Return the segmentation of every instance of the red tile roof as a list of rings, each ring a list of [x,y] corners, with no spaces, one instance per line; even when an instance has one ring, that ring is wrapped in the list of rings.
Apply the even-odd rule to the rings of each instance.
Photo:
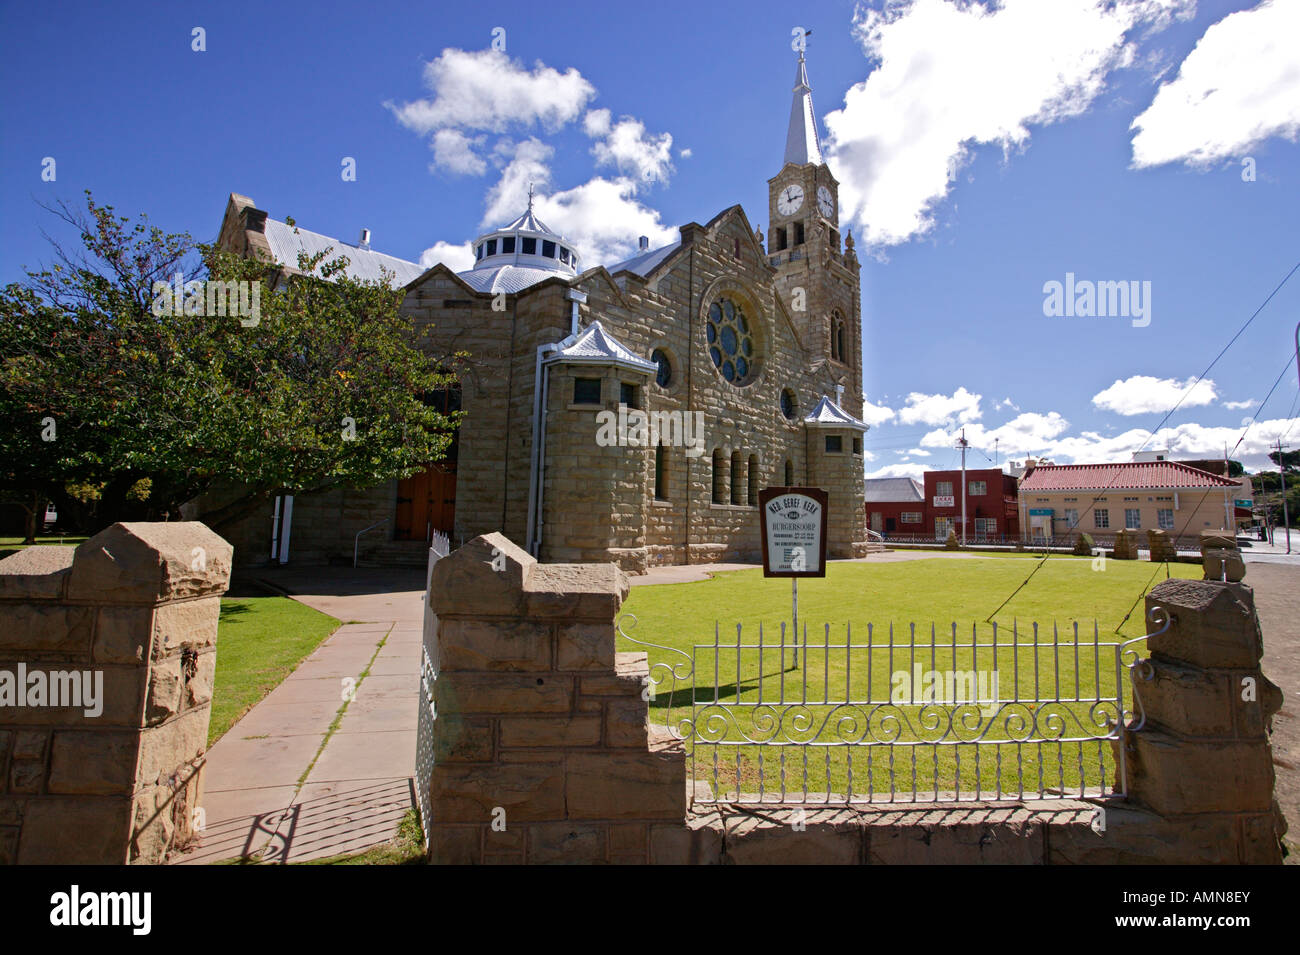
[[[1036,467],[1033,471],[1021,478],[1019,486],[1022,491],[1035,491],[1153,489],[1231,488],[1240,486],[1238,481],[1221,477],[1186,465],[1168,461],[1154,461],[1122,464],[1048,465]]]

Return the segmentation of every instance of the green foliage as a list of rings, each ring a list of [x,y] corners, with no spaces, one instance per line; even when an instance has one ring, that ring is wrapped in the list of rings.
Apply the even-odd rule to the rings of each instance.
[[[1288,473],[1300,470],[1300,449],[1281,452],[1285,468]],[[1268,455],[1269,459],[1277,466],[1279,463],[1279,455],[1277,451],[1271,451]]]
[[[455,354],[436,361],[416,347],[409,323],[398,314],[403,292],[383,282],[356,281],[345,276],[346,258],[301,257],[298,271],[277,269],[151,226],[143,215],[136,224],[95,203],[88,191],[85,212],[62,204],[51,211],[80,230],[80,247],[71,253],[54,244],[59,263],[0,290],[0,491],[38,491],[55,500],[62,515],[69,485],[99,487],[98,524],[112,522],[130,498],[144,495],[151,510],[176,512],[180,504],[217,485],[242,487],[246,492],[211,523],[234,520],[276,492],[301,493],[334,485],[365,486],[416,473],[444,455],[457,420],[426,405],[423,398],[454,383]],[[216,304],[201,294],[185,294],[177,310],[162,289],[179,274],[182,284],[200,279],[257,283],[259,316],[200,314]]]

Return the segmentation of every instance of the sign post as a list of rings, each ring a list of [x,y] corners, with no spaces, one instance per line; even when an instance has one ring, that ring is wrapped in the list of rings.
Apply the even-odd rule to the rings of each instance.
[[[798,667],[798,647],[799,643],[797,582],[800,577],[825,577],[828,493],[822,489],[806,487],[771,487],[760,490],[761,538],[764,577],[792,577],[792,613],[794,632],[794,666]]]

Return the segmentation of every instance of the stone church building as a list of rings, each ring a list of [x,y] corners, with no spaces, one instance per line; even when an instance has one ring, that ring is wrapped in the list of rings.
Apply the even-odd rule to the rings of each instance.
[[[773,485],[812,485],[829,491],[828,555],[858,557],[868,549],[864,507],[860,274],[851,236],[841,239],[836,179],[823,159],[803,56],[798,63],[783,163],[770,180],[766,236],[735,204],[705,222],[682,225],[677,240],[609,266],[584,267],[572,245],[527,209],[519,218],[476,239],[474,268],[457,274],[442,264],[427,268],[370,250],[367,232],[356,245],[288,226],[238,194],[230,197],[218,241],[244,254],[265,256],[292,274],[300,252],[331,247],[350,258],[352,275],[376,278],[386,268],[406,290],[402,311],[435,353],[470,352],[458,389],[443,400],[466,413],[449,458],[410,478],[366,489],[343,489],[275,501],[274,511],[248,521],[229,535],[243,564],[351,562],[355,548],[364,562],[423,565],[431,532],[446,531],[454,544],[498,529],[544,562],[615,561],[632,573],[654,565],[759,559],[758,489]]]

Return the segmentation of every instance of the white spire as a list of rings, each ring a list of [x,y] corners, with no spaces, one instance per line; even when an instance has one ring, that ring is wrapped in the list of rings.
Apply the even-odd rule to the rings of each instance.
[[[810,87],[806,73],[804,53],[800,49],[784,159],[784,163],[805,164],[822,164],[824,160],[822,155]]]

